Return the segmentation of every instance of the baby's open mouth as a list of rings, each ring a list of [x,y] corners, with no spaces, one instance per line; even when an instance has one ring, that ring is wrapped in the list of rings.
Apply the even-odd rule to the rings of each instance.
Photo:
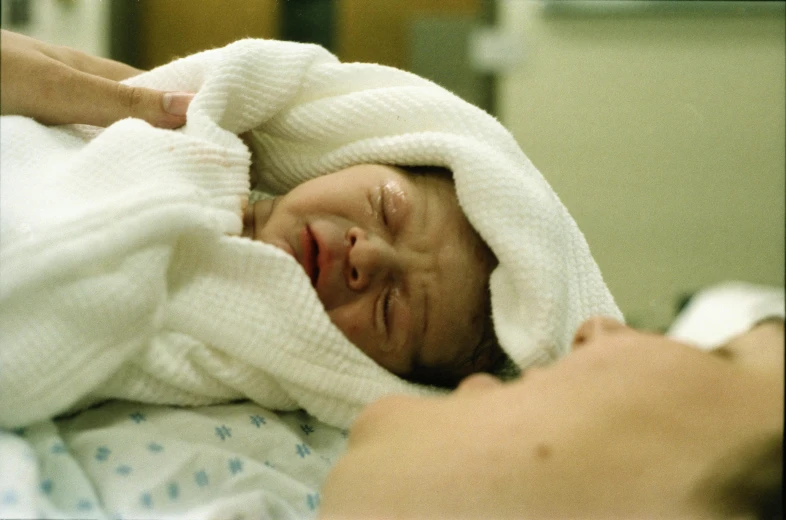
[[[316,289],[320,271],[318,262],[319,252],[319,246],[310,228],[306,226],[303,231],[301,238],[303,249],[303,253],[302,264],[305,271],[311,280],[312,286]]]
[[[318,243],[315,239],[313,242],[313,268],[310,276],[312,285],[316,289],[319,276],[320,272],[318,259],[319,257],[319,247]]]

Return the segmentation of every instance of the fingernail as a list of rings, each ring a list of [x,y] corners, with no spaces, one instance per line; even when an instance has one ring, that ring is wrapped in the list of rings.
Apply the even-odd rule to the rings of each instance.
[[[178,116],[185,116],[190,103],[194,96],[194,94],[182,92],[168,92],[164,94],[162,103],[164,110],[170,114]]]

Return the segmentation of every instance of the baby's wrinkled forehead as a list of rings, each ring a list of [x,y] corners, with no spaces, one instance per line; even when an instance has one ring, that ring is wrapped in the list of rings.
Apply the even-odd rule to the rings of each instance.
[[[493,269],[498,263],[492,251],[471,224],[465,214],[458,200],[452,175],[449,169],[441,167],[399,167],[419,189],[431,189],[453,210],[450,214],[454,225],[458,227],[464,240],[463,244],[472,255],[475,260],[487,264],[489,270]],[[427,178],[431,182],[424,182]]]
[[[433,205],[439,205],[439,212],[428,210],[429,217],[445,219],[441,224],[441,241],[443,248],[435,253],[441,256],[438,262],[441,271],[435,278],[435,283],[429,288],[431,293],[428,312],[434,324],[426,338],[419,360],[420,364],[448,366],[472,357],[473,352],[486,334],[493,336],[493,332],[485,330],[490,326],[489,311],[488,283],[491,272],[497,263],[496,258],[466,217],[458,201],[450,172],[443,169],[434,171],[421,169],[415,173],[407,172],[415,187],[428,192]],[[446,241],[450,246],[444,247]]]

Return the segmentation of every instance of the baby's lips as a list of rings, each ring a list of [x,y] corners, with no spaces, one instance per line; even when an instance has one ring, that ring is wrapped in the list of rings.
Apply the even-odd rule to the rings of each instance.
[[[315,274],[317,273],[316,257],[316,250],[317,246],[311,230],[307,224],[302,230],[299,236],[301,249],[301,257],[300,262],[307,275],[311,280],[312,286],[316,286]]]

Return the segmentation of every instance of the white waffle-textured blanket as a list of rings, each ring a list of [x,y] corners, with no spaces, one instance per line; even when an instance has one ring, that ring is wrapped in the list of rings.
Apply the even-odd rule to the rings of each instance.
[[[390,392],[429,393],[435,390],[410,384],[381,369],[345,339],[331,323],[297,262],[273,247],[241,238],[240,199],[248,193],[249,150],[237,135],[254,129],[253,150],[265,190],[280,193],[307,179],[363,162],[445,166],[453,170],[459,202],[469,219],[500,261],[491,278],[493,321],[502,346],[519,366],[548,362],[567,352],[573,332],[582,320],[597,313],[622,318],[578,228],[552,189],[497,120],[430,82],[403,71],[371,64],[343,64],[319,46],[262,40],[246,40],[184,58],[129,80],[133,85],[198,92],[189,109],[187,125],[178,131],[156,129],[139,120],[123,120],[102,131],[81,127],[44,127],[25,117],[0,118],[0,237],[0,426],[17,427],[112,396],[155,403],[204,404],[246,397],[272,409],[303,408],[324,422],[344,428],[365,404]]]

